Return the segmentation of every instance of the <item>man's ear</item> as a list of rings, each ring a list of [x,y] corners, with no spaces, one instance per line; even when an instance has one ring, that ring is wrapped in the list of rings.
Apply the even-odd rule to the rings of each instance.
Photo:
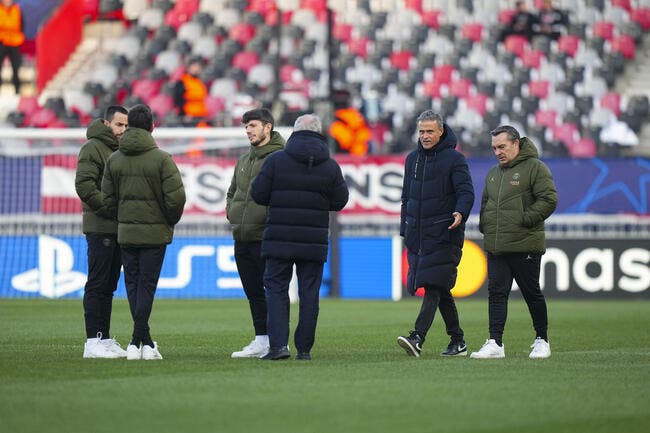
[[[110,122],[105,119],[102,119],[103,124],[106,126],[110,126]]]

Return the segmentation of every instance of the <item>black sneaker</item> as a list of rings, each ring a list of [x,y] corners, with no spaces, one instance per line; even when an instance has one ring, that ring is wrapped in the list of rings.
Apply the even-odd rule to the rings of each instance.
[[[401,336],[397,338],[398,345],[402,347],[406,352],[410,356],[419,357],[422,349],[423,340],[419,333],[415,331],[411,331],[410,335],[408,337],[404,336]]]
[[[298,360],[307,360],[305,361],[311,360],[311,357],[309,352],[298,352],[295,359]]]
[[[464,341],[457,342],[451,341],[448,346],[446,350],[441,353],[442,356],[467,356],[467,349],[466,345]]]
[[[286,346],[281,348],[275,349],[270,349],[268,353],[264,356],[259,359],[266,360],[274,360],[272,361],[286,359],[290,357],[290,353],[287,347]]]

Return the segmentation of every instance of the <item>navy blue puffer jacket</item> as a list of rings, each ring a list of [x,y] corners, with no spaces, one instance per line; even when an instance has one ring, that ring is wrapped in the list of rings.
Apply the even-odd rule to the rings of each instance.
[[[463,155],[454,149],[458,140],[449,126],[444,125],[444,132],[438,144],[431,149],[424,149],[419,141],[416,149],[406,157],[402,200],[400,233],[403,237],[408,251],[409,271],[407,279],[407,289],[412,295],[418,287],[434,287],[449,290],[454,286],[457,274],[457,266],[461,259],[465,225],[474,201],[474,191],[467,163]],[[456,210],[464,216],[461,225],[452,230],[447,229],[453,222],[453,215]]]
[[[330,157],[325,137],[317,132],[303,130],[292,133],[286,143],[285,149],[274,153],[267,157],[260,172],[252,183],[251,196],[259,204],[269,207],[262,245],[262,256],[293,260],[326,261],[328,249],[329,211],[339,211],[347,204],[349,192],[338,163]]]

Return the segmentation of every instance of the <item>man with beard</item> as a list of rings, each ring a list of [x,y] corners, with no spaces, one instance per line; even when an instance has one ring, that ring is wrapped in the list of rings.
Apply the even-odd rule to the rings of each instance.
[[[232,358],[260,357],[266,355],[269,349],[269,340],[267,330],[267,306],[263,280],[265,261],[261,254],[262,237],[267,215],[267,207],[254,202],[250,194],[251,184],[259,172],[266,157],[284,147],[284,138],[274,129],[274,118],[268,109],[262,108],[248,111],[242,117],[248,139],[251,145],[247,153],[241,156],[236,165],[227,195],[227,218],[231,225],[234,241],[235,260],[244,291],[249,301],[255,335],[253,341],[241,350],[232,353]]]

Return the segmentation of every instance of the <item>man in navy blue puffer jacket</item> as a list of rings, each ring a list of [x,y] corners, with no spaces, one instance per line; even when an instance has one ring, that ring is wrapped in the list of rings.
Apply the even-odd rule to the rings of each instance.
[[[451,128],[443,122],[442,117],[431,110],[426,110],[417,118],[419,139],[416,149],[406,157],[402,199],[400,235],[404,237],[409,266],[406,289],[413,295],[418,287],[424,287],[425,292],[420,311],[415,323],[415,329],[407,336],[397,337],[398,344],[411,356],[419,356],[428,331],[433,321],[436,311],[439,307],[452,341],[441,355],[452,356],[463,356],[467,354],[463,331],[460,327],[457,309],[450,291],[455,285],[464,239],[465,224],[474,202],[474,191],[467,163],[463,155],[455,150],[457,139]]]
[[[297,359],[309,360],[314,340],[319,307],[319,291],[322,279],[323,265],[327,258],[328,247],[329,211],[341,211],[348,201],[348,189],[339,166],[330,156],[326,139],[321,133],[322,127],[320,119],[312,114],[306,114],[296,120],[293,133],[286,142],[285,149],[274,153],[267,157],[259,174],[252,183],[251,196],[259,204],[269,207],[261,251],[266,260],[264,278],[267,300],[267,330],[269,335],[270,351],[261,359],[270,360],[286,359],[291,356],[288,349],[289,327],[289,297],[288,290],[294,263],[298,280],[300,304],[299,320],[294,336],[294,342],[298,352]]]

